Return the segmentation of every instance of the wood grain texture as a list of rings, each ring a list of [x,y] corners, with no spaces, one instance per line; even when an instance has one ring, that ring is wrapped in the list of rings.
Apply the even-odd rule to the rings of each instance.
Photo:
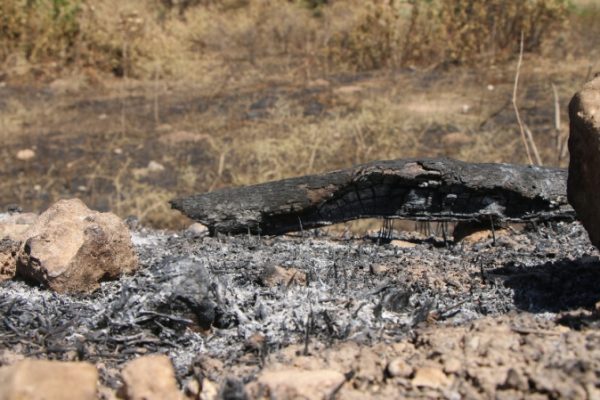
[[[373,162],[346,169],[243,187],[222,190],[171,200],[171,206],[193,219],[207,225],[212,233],[244,233],[279,234],[367,217],[401,218],[432,221],[497,220],[518,222],[574,219],[575,213],[567,202],[566,191],[567,171],[561,169],[505,164],[487,164],[469,163],[448,159],[401,159]]]

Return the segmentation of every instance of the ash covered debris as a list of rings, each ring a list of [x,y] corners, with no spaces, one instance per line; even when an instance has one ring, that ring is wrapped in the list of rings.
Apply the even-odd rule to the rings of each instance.
[[[0,347],[38,358],[87,360],[107,365],[101,371],[103,382],[116,389],[121,383],[115,368],[139,354],[166,353],[173,360],[178,378],[183,382],[191,376],[205,357],[221,360],[231,374],[245,382],[252,381],[270,355],[295,346],[308,354],[314,346],[333,346],[347,342],[369,345],[409,340],[421,329],[439,326],[463,326],[486,316],[497,317],[519,311],[533,313],[548,321],[556,319],[559,313],[583,307],[590,310],[599,299],[600,263],[580,223],[559,222],[528,229],[493,240],[444,246],[431,240],[421,242],[411,248],[399,248],[389,244],[380,245],[364,240],[339,240],[307,234],[303,237],[205,237],[199,240],[179,234],[141,229],[134,232],[133,242],[139,256],[141,268],[135,275],[104,283],[94,294],[72,296],[54,293],[17,281],[5,281],[0,287]],[[306,275],[306,284],[292,279],[283,284],[265,285],[264,274],[276,267],[294,269]],[[225,371],[216,371],[214,379],[226,377]],[[400,239],[415,239],[404,235]]]

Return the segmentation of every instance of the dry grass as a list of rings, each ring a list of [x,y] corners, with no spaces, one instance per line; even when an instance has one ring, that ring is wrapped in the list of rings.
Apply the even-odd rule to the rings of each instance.
[[[515,67],[512,50],[519,40],[489,58],[489,47],[472,49],[475,65],[448,66],[457,59],[448,55],[451,49],[426,40],[441,32],[421,32],[410,42],[405,35],[428,17],[424,7],[415,18],[409,3],[331,1],[329,5],[312,8],[298,2],[240,1],[202,2],[183,11],[149,0],[140,2],[107,0],[82,4],[77,17],[83,29],[68,61],[40,53],[38,58],[29,59],[17,49],[3,60],[8,81],[0,106],[0,129],[4,146],[0,168],[0,191],[6,204],[16,202],[28,209],[40,210],[59,197],[78,195],[95,208],[115,210],[121,216],[135,214],[145,223],[163,227],[180,227],[184,220],[167,209],[166,200],[181,195],[329,170],[372,160],[405,157],[446,156],[472,161],[526,163],[526,154],[519,141],[519,128],[510,105]],[[589,37],[579,23],[599,16],[598,7],[580,4],[569,14],[571,28],[561,30],[524,54],[518,100],[523,119],[532,132],[545,165],[565,165],[566,159],[557,156],[553,85],[557,88],[562,116],[561,137],[566,134],[566,105],[571,95],[598,64],[598,35]],[[381,27],[367,33],[361,26],[385,7],[400,7],[386,15]],[[17,160],[15,154],[22,148],[34,148],[37,158],[28,162]],[[358,32],[372,37],[354,40],[354,48],[339,41]],[[164,172],[148,169],[150,160],[163,165]]]

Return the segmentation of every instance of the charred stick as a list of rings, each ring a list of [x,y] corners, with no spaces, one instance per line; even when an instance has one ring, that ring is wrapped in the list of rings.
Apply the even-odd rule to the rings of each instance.
[[[576,215],[566,199],[566,185],[567,171],[563,169],[505,164],[487,164],[469,163],[448,159],[405,159],[374,162],[323,174],[311,175],[250,186],[228,189],[172,200],[171,205],[191,218],[208,226],[212,234],[221,233],[248,233],[277,234],[319,227],[366,217],[405,218],[426,221],[458,221],[465,220],[518,222],[560,220],[573,220]]]

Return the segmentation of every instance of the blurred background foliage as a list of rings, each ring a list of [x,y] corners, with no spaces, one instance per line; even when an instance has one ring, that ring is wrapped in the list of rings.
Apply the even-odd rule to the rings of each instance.
[[[3,0],[0,4],[0,62],[9,65],[28,63],[57,71],[77,67],[89,67],[118,76],[151,76],[159,65],[163,73],[178,74],[178,61],[200,56],[211,57],[216,49],[221,54],[242,54],[247,61],[256,62],[256,58],[284,54],[292,61],[303,62],[318,70],[337,71],[363,71],[386,67],[495,63],[514,57],[521,33],[525,36],[525,51],[540,52],[546,42],[554,40],[566,29],[570,14],[575,14],[573,5],[566,0],[325,0],[102,0]],[[579,16],[589,19],[595,17],[591,6]]]

